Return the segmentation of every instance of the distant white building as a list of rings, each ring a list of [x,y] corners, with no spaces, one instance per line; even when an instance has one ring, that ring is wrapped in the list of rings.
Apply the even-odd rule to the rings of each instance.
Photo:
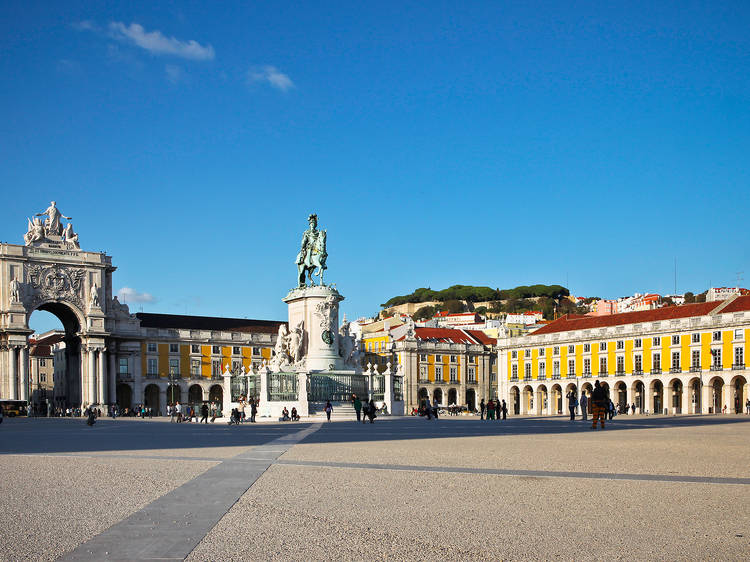
[[[724,300],[734,295],[746,295],[750,294],[749,289],[738,287],[712,287],[707,291],[706,300],[708,302]]]
[[[512,313],[506,314],[505,323],[510,324],[519,324],[532,325],[543,320],[543,313],[540,311],[527,311],[529,312]]]

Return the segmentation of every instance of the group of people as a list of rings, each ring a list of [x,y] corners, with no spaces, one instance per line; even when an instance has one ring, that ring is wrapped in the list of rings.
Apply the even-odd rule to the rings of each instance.
[[[233,424],[238,425],[246,421],[253,423],[255,423],[259,404],[259,399],[248,399],[244,396],[241,396],[238,402],[238,407],[231,409],[229,424]],[[249,410],[249,420],[247,417],[247,410]]]
[[[365,423],[369,419],[370,423],[374,423],[374,420],[377,416],[377,408],[372,398],[368,401],[363,402],[356,394],[352,394],[352,400],[356,415],[357,422]],[[326,412],[328,421],[330,421],[330,413],[333,411],[331,407],[329,412],[330,402],[329,400],[326,405]]]
[[[292,407],[291,414],[285,406],[282,411],[282,415],[279,421],[300,421],[300,417],[296,408],[297,407]],[[254,414],[252,420],[250,421],[254,421]]]
[[[592,429],[597,429],[597,422],[604,430],[606,418],[611,421],[618,412],[612,400],[610,399],[607,387],[601,385],[600,381],[596,380],[590,399],[583,391],[579,400],[576,392],[570,391],[567,396],[571,422],[576,420],[576,410],[580,405],[581,413],[581,421],[587,421],[590,402],[593,423],[592,424]],[[635,404],[632,405],[633,413],[635,413]],[[627,412],[627,405],[625,409]]]
[[[493,399],[492,398],[485,404],[484,398],[480,402],[480,419],[485,420],[506,420],[508,410],[507,405],[505,400]]]

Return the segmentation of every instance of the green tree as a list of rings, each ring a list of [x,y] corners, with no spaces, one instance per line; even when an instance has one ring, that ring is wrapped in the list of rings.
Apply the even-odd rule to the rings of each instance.
[[[418,308],[412,316],[413,320],[417,321],[426,320],[432,318],[436,312],[435,307],[427,305],[429,306],[425,306]]]
[[[690,292],[685,292],[684,294],[685,304],[695,303],[695,297],[694,293]]]
[[[453,300],[448,300],[444,302],[445,311],[446,309],[450,313],[460,313],[464,311],[464,304],[459,300],[451,299]]]

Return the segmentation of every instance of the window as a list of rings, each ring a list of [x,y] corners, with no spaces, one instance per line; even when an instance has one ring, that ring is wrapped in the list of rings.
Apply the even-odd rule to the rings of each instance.
[[[657,371],[661,369],[661,354],[659,353],[654,353],[652,359],[652,369]]]
[[[179,375],[179,359],[169,359],[169,374],[172,375]]]
[[[691,356],[691,367],[696,368],[700,368],[700,350],[693,350]]]
[[[47,376],[46,378],[46,373],[40,373],[40,382],[46,382]]]
[[[634,372],[641,373],[642,371],[642,355],[638,354],[634,356]]]
[[[653,340],[653,346],[657,346],[657,347],[661,345],[661,338],[659,337],[654,337]]]
[[[470,356],[469,359],[469,363],[473,363],[476,364],[477,362],[477,356]]]
[[[453,382],[457,382],[457,368],[453,366],[449,368],[449,373],[450,381]]]
[[[119,358],[118,361],[118,373],[121,374],[128,374],[128,358]]]
[[[435,369],[435,380],[438,381],[442,381],[443,377],[443,367],[441,366],[436,366]]]
[[[743,338],[743,330],[741,329],[735,329],[734,332],[734,339],[737,340],[742,340]]]
[[[435,362],[442,362],[442,355],[435,355]]]
[[[680,352],[672,352],[672,362],[671,366],[672,370],[680,370]]]
[[[525,362],[525,378],[531,378],[531,364],[527,362],[526,364]]]
[[[553,346],[553,355],[557,356],[561,353],[560,352],[559,346],[555,346],[554,348]]]
[[[169,352],[172,353],[179,353],[179,345],[175,343],[170,343],[169,346]]]
[[[714,342],[721,341],[722,337],[721,336],[721,331],[714,331],[713,334],[712,339]]]
[[[511,358],[513,359],[517,359],[517,350],[513,350],[511,353]]]
[[[155,343],[147,343],[147,352],[152,353],[158,352],[157,351],[157,344]]]
[[[568,375],[575,375],[575,360],[571,358],[568,362]]]
[[[680,343],[680,336],[678,335],[673,335],[672,338],[672,345],[679,345]]]
[[[200,346],[201,345],[192,344],[191,347],[191,353],[197,354],[195,353],[201,353]]]
[[[738,367],[744,365],[744,348],[740,346],[734,348],[734,365]]]
[[[468,366],[467,371],[468,382],[476,382],[476,371],[475,367],[469,367]]]
[[[215,354],[220,354],[221,352],[220,346],[212,346],[212,353]]]
[[[698,333],[693,333],[691,337],[692,344],[693,343],[700,343],[700,334]]]
[[[455,355],[451,355],[450,357],[450,361],[451,363],[455,363],[456,361],[456,357]]]
[[[542,362],[540,362],[538,367],[539,371],[539,378],[546,378],[546,364],[543,360]]]
[[[575,352],[574,345],[568,345],[568,353],[573,354]]]
[[[233,351],[231,352],[235,355],[239,355],[241,354],[241,350],[239,346],[233,346]]]
[[[608,372],[607,369],[607,358],[605,357],[600,357],[600,364],[599,373],[601,374],[605,374]]]
[[[584,358],[583,363],[583,373],[586,374],[591,374],[591,359],[589,358]]]
[[[221,374],[221,361],[219,360],[213,360],[212,363],[212,376],[220,376]]]
[[[555,376],[559,377],[560,375],[560,362],[558,361],[554,361],[553,364],[553,376]]]
[[[427,361],[427,355],[425,354],[420,354],[419,356],[419,360],[425,362]]]
[[[428,380],[428,369],[427,365],[420,365],[419,373],[420,381],[424,382]]]
[[[147,374],[150,375],[157,375],[158,373],[158,360],[154,358],[149,358],[147,361]]]
[[[618,373],[624,373],[624,357],[619,355],[616,359],[616,369]]]
[[[46,359],[42,358],[39,362],[40,366],[44,367],[45,365],[46,367]]]
[[[524,352],[524,356],[525,358],[529,358],[531,355],[531,349],[525,349]]]
[[[607,350],[607,343],[605,342],[601,342],[599,345],[599,350],[602,351],[606,352]]]
[[[237,374],[241,372],[242,365],[240,361],[232,361],[232,373]]]
[[[711,352],[713,359],[713,366],[716,367],[720,367],[722,364],[722,354],[721,349],[712,349]]]
[[[618,340],[616,343],[616,349],[619,350],[623,350],[624,348],[624,341],[622,340]]]
[[[257,347],[253,347],[252,350],[252,355],[258,357],[256,356],[261,356],[261,348]]]
[[[192,376],[200,376],[201,366],[201,361],[198,359],[192,359],[190,364],[191,366],[190,371]]]
[[[545,349],[543,348],[539,348],[538,350],[538,354],[540,357],[545,355]]]
[[[512,378],[517,379],[518,377],[518,366],[517,364],[513,364],[512,366],[511,373]]]
[[[591,350],[591,345],[588,343],[587,343],[583,345],[583,352],[585,353],[589,353]]]
[[[640,338],[636,338],[634,341],[634,348],[639,349],[642,347],[642,341]]]

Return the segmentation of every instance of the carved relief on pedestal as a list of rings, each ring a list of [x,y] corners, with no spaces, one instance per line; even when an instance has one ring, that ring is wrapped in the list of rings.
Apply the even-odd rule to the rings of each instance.
[[[335,296],[331,295],[321,302],[316,305],[315,314],[320,319],[321,335],[324,342],[329,346],[333,345],[335,338],[334,328],[338,310],[338,305]]]
[[[29,265],[28,270],[29,274],[28,293],[25,297],[30,301],[26,304],[32,307],[41,302],[52,300],[64,300],[83,308],[82,295],[83,280],[85,275],[84,269],[55,265],[46,266],[40,265]]]

